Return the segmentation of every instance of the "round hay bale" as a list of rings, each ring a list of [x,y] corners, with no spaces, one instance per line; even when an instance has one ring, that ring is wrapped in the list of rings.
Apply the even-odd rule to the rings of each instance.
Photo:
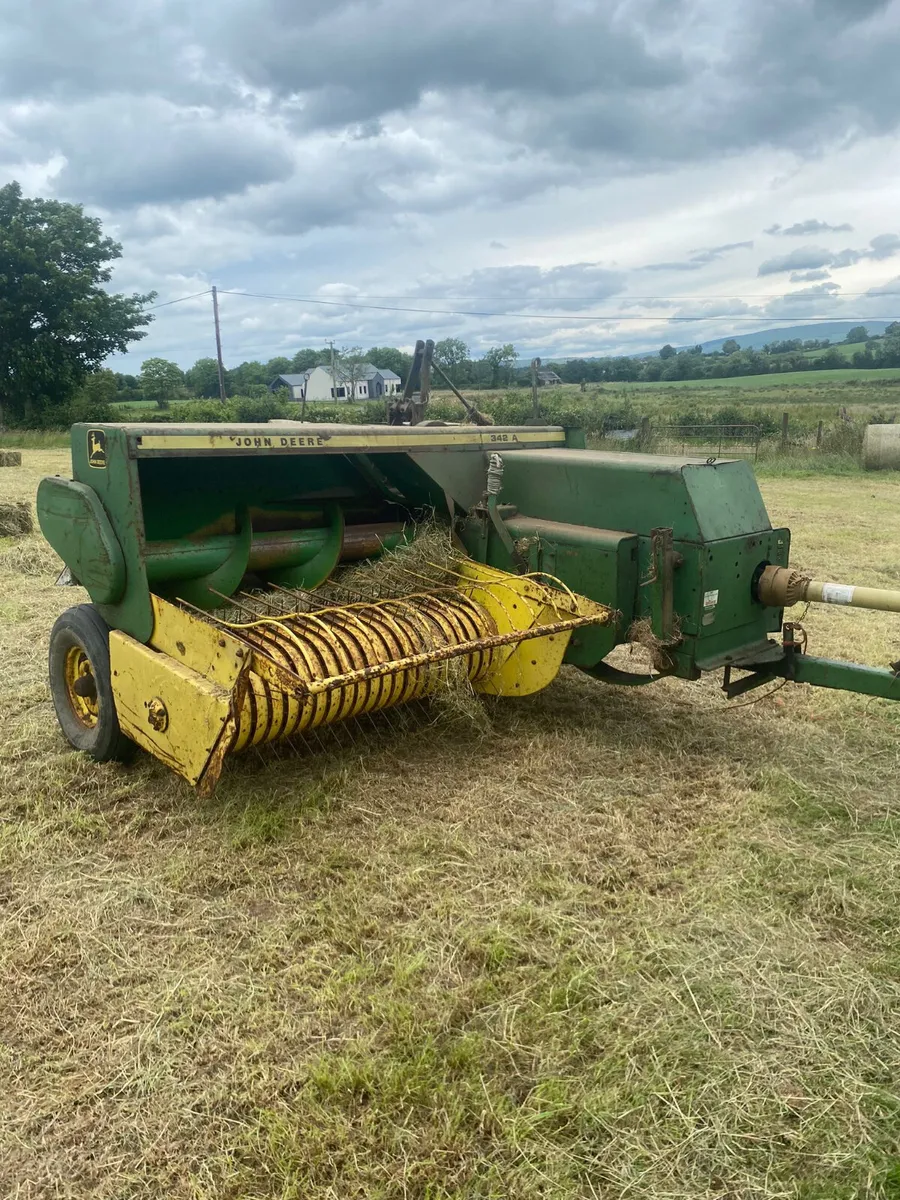
[[[862,457],[863,465],[866,470],[900,469],[900,425],[892,424],[871,424],[866,427],[863,443]]]
[[[12,467],[21,465],[21,451],[0,450],[0,467]]]
[[[21,537],[31,533],[34,527],[30,506],[24,501],[0,503],[0,537]]]

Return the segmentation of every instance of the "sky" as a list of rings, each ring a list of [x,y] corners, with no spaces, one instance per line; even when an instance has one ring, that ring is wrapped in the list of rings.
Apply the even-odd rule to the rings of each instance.
[[[476,358],[492,345],[513,342],[521,357],[624,353],[670,342],[677,345],[811,319],[896,319],[900,308],[900,0],[459,0],[436,6],[401,0],[0,0],[0,185],[17,178],[26,193],[82,203],[124,247],[111,284],[117,291],[157,292],[160,308],[145,340],[110,366],[137,371],[143,358],[160,355],[186,366],[215,352],[210,296],[168,303],[219,286],[225,364],[292,354],[301,346],[412,345],[417,337],[462,337]]]

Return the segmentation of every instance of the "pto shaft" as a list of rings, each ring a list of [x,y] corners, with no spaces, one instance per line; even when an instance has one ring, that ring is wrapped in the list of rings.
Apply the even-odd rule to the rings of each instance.
[[[760,602],[768,606],[782,608],[803,602],[818,602],[900,613],[900,591],[848,585],[815,580],[794,569],[770,565],[764,569],[757,583],[757,595]]]

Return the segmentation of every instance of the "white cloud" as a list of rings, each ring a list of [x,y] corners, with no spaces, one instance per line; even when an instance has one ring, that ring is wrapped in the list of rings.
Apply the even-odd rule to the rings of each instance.
[[[405,307],[476,310],[500,315],[421,314],[222,296],[223,329],[228,360],[271,355],[331,336],[346,343],[411,345],[416,336],[458,334],[478,348],[510,339],[526,353],[575,353],[702,338],[746,330],[786,306],[798,318],[850,310],[833,287],[806,287],[779,298],[793,284],[828,284],[821,274],[839,269],[847,293],[879,288],[900,248],[893,226],[900,190],[899,113],[892,94],[900,32],[899,0],[761,0],[751,7],[733,0],[508,0],[462,0],[422,16],[414,0],[261,0],[249,8],[242,0],[137,0],[126,10],[115,0],[45,0],[38,6],[0,0],[0,180],[19,178],[27,190],[88,203],[125,247],[114,285],[173,299],[217,281],[224,289]],[[164,309],[130,362],[157,352],[186,364],[211,350],[208,298]],[[780,256],[753,244],[760,228],[780,238],[815,239]],[[592,320],[537,319],[548,310]],[[834,242],[852,227],[856,249]],[[668,326],[663,314],[698,318]]]

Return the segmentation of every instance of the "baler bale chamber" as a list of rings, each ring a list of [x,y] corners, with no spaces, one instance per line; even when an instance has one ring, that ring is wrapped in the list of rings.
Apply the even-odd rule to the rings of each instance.
[[[789,569],[789,530],[773,529],[748,463],[588,451],[580,432],[549,427],[311,425],[283,420],[259,425],[81,424],[72,429],[72,479],[46,478],[39,485],[37,511],[43,533],[92,602],[64,612],[50,634],[50,685],[60,725],[70,744],[100,760],[125,758],[137,743],[207,794],[216,784],[226,755],[430,695],[454,662],[478,692],[517,698],[549,685],[565,662],[613,684],[640,685],[669,674],[689,680],[722,668],[730,697],[779,676],[897,699],[900,687],[894,671],[812,658],[782,611],[799,596],[893,608],[897,596],[830,584],[819,584]],[[408,586],[392,596],[360,595],[340,583],[343,563],[380,557],[413,539],[426,520],[442,522],[459,553],[438,572],[408,571]],[[642,674],[620,671],[605,661],[617,644],[638,638],[653,646],[654,670]]]

